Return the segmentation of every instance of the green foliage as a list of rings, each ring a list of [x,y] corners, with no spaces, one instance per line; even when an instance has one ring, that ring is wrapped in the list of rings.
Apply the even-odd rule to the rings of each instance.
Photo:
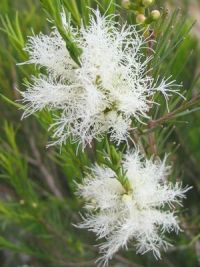
[[[25,159],[23,159],[18,149],[15,138],[15,133],[13,127],[7,123],[6,122],[4,127],[5,135],[5,140],[4,138],[0,140],[0,165],[2,169],[1,179],[2,177],[10,183],[17,194],[27,200],[33,198],[34,196],[33,197],[32,187],[29,180],[27,179],[28,175],[27,170],[27,163]]]

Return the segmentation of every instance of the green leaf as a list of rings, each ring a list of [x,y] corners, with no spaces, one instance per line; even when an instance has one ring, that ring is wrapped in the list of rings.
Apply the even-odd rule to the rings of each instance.
[[[52,2],[51,0],[40,0],[41,3],[48,16],[49,19],[54,22],[54,24],[58,29],[61,35],[64,39],[66,43],[66,46],[73,60],[79,65],[80,65],[79,58],[81,51],[79,47],[77,46],[73,40],[73,38],[71,35],[71,33],[64,28],[62,20],[62,12],[64,11],[64,7],[62,4],[61,0],[56,0]],[[74,2],[73,7],[70,8],[76,9],[75,8],[76,6],[74,1],[71,2]]]

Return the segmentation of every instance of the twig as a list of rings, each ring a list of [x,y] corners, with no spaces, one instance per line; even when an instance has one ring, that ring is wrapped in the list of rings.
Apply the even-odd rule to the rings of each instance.
[[[125,258],[121,255],[120,254],[116,254],[113,256],[113,260],[114,259],[122,263],[124,263],[129,266],[126,267],[143,267],[143,266],[133,262],[134,261],[131,261]],[[98,253],[98,249],[97,246],[93,246],[86,244],[84,244],[84,247],[89,249],[96,253]]]
[[[94,261],[88,261],[76,262],[78,263],[74,262],[67,262],[59,261],[59,265],[60,264],[64,267],[90,267],[88,266],[94,267],[95,265]]]
[[[150,132],[148,137],[151,153],[152,154],[157,155],[158,153],[157,152],[157,148],[155,138],[155,132]]]
[[[194,97],[189,101],[186,101],[179,107],[173,111],[164,115],[164,116],[156,120],[153,120],[148,123],[149,127],[150,128],[142,133],[144,134],[148,133],[150,132],[159,125],[169,120],[174,118],[177,114],[182,112],[193,106],[199,102],[200,102],[200,95],[198,95]]]
[[[35,164],[40,170],[44,178],[52,193],[57,197],[61,199],[63,199],[63,196],[61,192],[56,185],[55,182],[54,178],[46,167],[43,163],[39,152],[35,144],[34,138],[31,135],[29,138],[30,146],[32,150],[33,154],[35,158]]]
[[[119,260],[119,261],[128,265],[128,267],[144,267],[141,265],[139,265],[129,260],[118,254],[117,254],[113,257],[117,260]]]

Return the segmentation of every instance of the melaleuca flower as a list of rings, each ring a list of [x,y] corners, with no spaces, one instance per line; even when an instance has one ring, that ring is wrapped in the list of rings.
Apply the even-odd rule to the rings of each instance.
[[[66,19],[62,13],[63,26],[66,31],[70,31],[73,41],[81,51],[79,58],[80,66],[73,61],[66,47],[65,42],[55,27],[49,36],[42,34],[30,37],[24,51],[28,52],[30,59],[25,63],[34,64],[45,69],[45,74],[38,77],[33,77],[33,81],[28,84],[26,92],[22,92],[25,107],[24,118],[34,112],[47,108],[53,111],[55,122],[49,127],[55,131],[53,136],[55,143],[62,144],[66,139],[70,137],[72,141],[81,143],[83,147],[94,139],[101,139],[105,133],[109,133],[112,140],[118,143],[122,141],[127,141],[135,119],[141,121],[144,117],[148,118],[148,112],[153,103],[153,97],[156,92],[162,92],[167,100],[172,91],[178,92],[172,89],[172,84],[166,80],[162,80],[160,85],[149,75],[147,66],[152,57],[145,56],[144,50],[148,42],[141,33],[137,31],[135,26],[121,26],[115,22],[113,17],[109,17],[101,16],[98,10],[90,18],[90,23],[88,27],[83,26],[79,29],[76,29],[66,23]]]
[[[175,208],[176,204],[181,204],[182,198],[186,198],[184,194],[190,189],[188,187],[182,188],[180,183],[173,184],[166,179],[170,173],[170,167],[166,165],[166,160],[162,161],[158,160],[154,161],[145,159],[136,151],[132,153],[126,154],[122,162],[121,171],[124,175],[123,179],[111,169],[106,166],[100,166],[96,165],[91,169],[91,173],[87,175],[82,184],[78,184],[77,194],[86,201],[85,209],[86,213],[82,216],[83,220],[77,227],[85,228],[95,233],[99,239],[104,238],[104,242],[99,245],[102,256],[98,260],[105,265],[121,247],[126,249],[131,240],[136,248],[137,253],[143,254],[147,252],[152,251],[155,257],[159,258],[161,249],[166,249],[170,245],[164,236],[165,232],[179,231],[180,230],[175,212]]]

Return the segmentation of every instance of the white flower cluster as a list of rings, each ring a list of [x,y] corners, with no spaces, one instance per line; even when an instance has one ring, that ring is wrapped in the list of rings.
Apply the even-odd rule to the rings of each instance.
[[[172,93],[180,94],[169,79],[163,80],[159,83],[151,77],[148,66],[152,57],[145,55],[148,42],[135,27],[126,25],[122,26],[114,21],[114,17],[101,16],[98,10],[90,17],[90,23],[88,27],[74,28],[67,23],[63,14],[63,26],[71,35],[74,42],[81,52],[78,60],[80,64],[75,63],[68,52],[65,42],[55,27],[49,36],[42,34],[30,37],[25,48],[30,58],[26,63],[36,65],[44,69],[44,74],[32,78],[32,82],[28,84],[26,92],[22,92],[25,108],[24,117],[48,107],[54,115],[54,121],[50,128],[54,129],[53,144],[62,144],[68,137],[73,142],[77,142],[84,147],[95,139],[99,140],[106,134],[110,135],[110,139],[118,144],[122,141],[127,141],[130,131],[134,125],[134,120],[141,121],[148,116],[149,110],[154,103],[154,97],[157,92],[162,92],[167,102]],[[79,227],[88,229],[96,234],[100,238],[104,238],[105,242],[100,245],[100,251],[102,255],[99,260],[106,264],[113,254],[121,248],[127,248],[128,242],[135,239],[137,252],[142,254],[152,250],[156,257],[160,257],[160,248],[166,249],[169,244],[164,237],[164,232],[178,231],[179,227],[174,210],[174,204],[181,204],[181,200],[188,188],[182,189],[179,183],[173,185],[166,180],[170,170],[165,161],[146,160],[136,151],[125,155],[120,169],[124,175],[123,179],[108,167],[95,165],[88,175],[78,187],[78,195],[84,198],[87,202],[86,206],[87,212]],[[122,182],[124,178],[127,186]]]
[[[24,117],[42,109],[47,108],[55,111],[55,122],[50,127],[54,129],[54,143],[62,144],[68,138],[83,145],[90,144],[93,139],[101,139],[104,133],[108,133],[112,141],[119,143],[127,140],[134,119],[141,121],[143,117],[148,117],[147,114],[153,103],[153,97],[155,93],[159,91],[163,93],[166,99],[170,96],[171,92],[177,92],[172,83],[163,79],[159,85],[148,73],[147,70],[148,63],[152,58],[144,55],[144,50],[147,45],[148,41],[144,39],[134,26],[124,26],[120,28],[120,25],[114,21],[113,17],[109,17],[101,16],[98,9],[90,19],[90,25],[86,28],[83,26],[78,30],[67,24],[63,16],[63,21],[66,31],[70,29],[73,40],[82,51],[79,59],[80,66],[73,61],[68,51],[64,40],[55,28],[50,35],[39,34],[38,36],[30,37],[25,48],[31,58],[26,63],[38,65],[45,68],[46,74],[38,77],[33,77],[33,82],[29,84],[26,91],[22,92],[25,108]]]
[[[96,165],[91,169],[91,173],[83,181],[83,183],[78,185],[78,195],[84,198],[88,202],[85,207],[87,211],[82,223],[77,226],[81,228],[86,228],[95,233],[99,239],[105,238],[105,242],[100,245],[100,251],[103,255],[98,260],[106,265],[109,259],[121,248],[127,248],[128,242],[134,239],[137,253],[143,254],[149,251],[153,251],[154,256],[160,258],[160,249],[166,249],[169,244],[165,239],[164,232],[179,231],[178,221],[174,211],[176,204],[181,204],[181,199],[185,197],[185,194],[190,188],[181,188],[181,184],[177,183],[174,185],[167,181],[167,177],[170,172],[170,167],[166,165],[165,160],[162,162],[158,159],[155,163],[152,159],[146,160],[136,151],[125,155],[121,168],[126,173],[126,177],[129,187],[128,191],[123,185],[114,171],[109,168]]]

